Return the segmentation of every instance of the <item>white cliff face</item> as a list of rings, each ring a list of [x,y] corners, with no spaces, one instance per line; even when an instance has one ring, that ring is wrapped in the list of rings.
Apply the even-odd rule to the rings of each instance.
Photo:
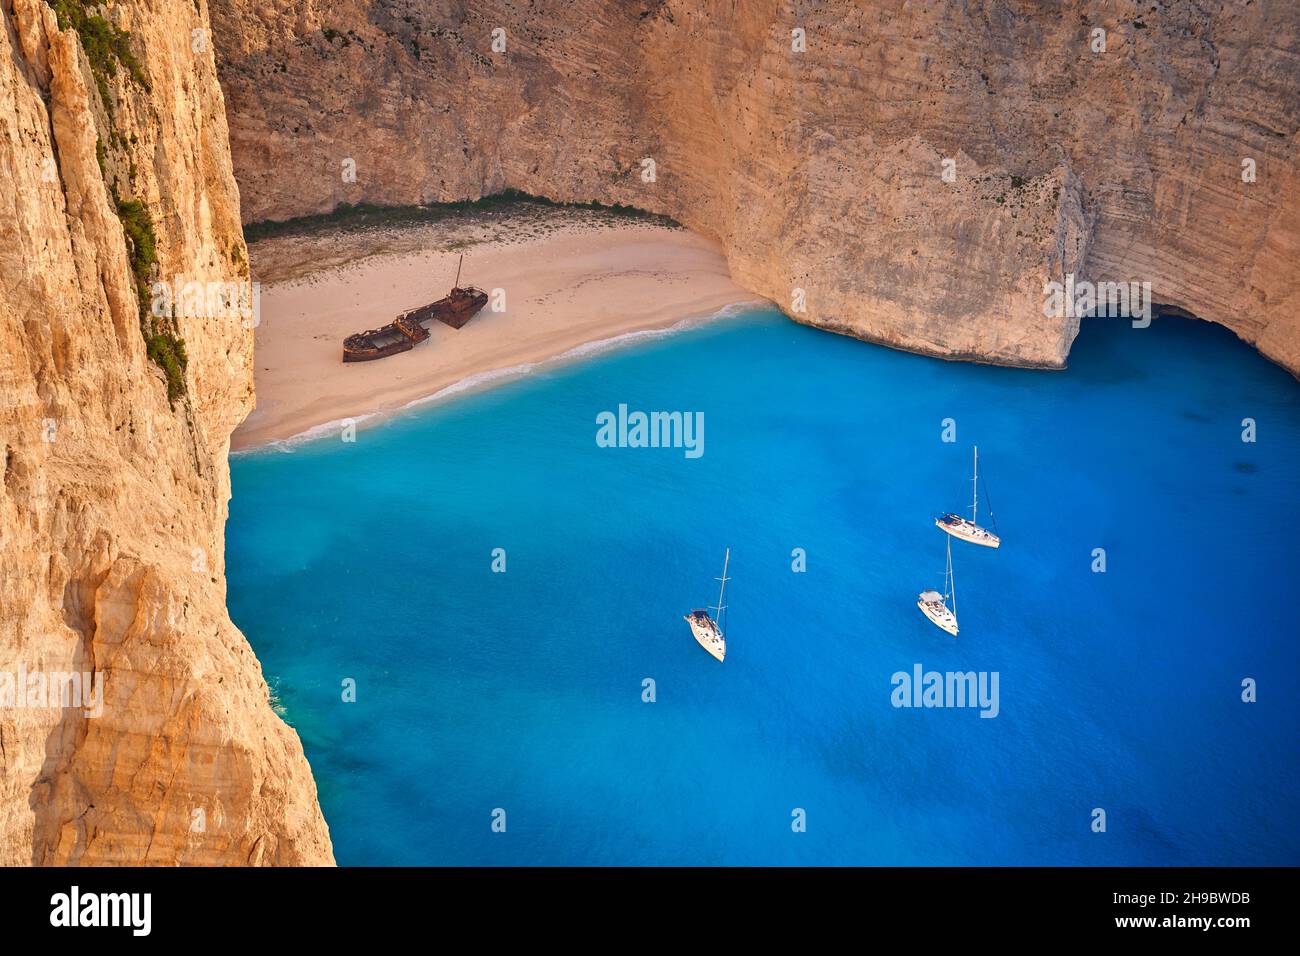
[[[204,11],[187,0],[109,2],[107,20],[127,31],[141,71],[136,79],[120,64],[113,76],[90,62],[74,29],[62,29],[46,0],[0,0],[0,166],[9,181],[0,198],[0,753],[0,864],[248,864],[333,862],[330,843],[298,736],[273,713],[258,662],[225,611],[224,531],[229,493],[228,436],[252,405],[252,332],[230,318],[177,318],[188,356],[183,396],[170,405],[165,374],[146,354],[132,253],[111,189],[147,208],[156,238],[158,271],[203,282],[236,282],[246,270],[236,186],[230,170],[223,97],[217,84]],[[101,675],[100,707],[53,708],[4,697],[4,676],[75,672]]]
[[[1300,192],[1300,9],[1289,2],[1038,4],[1019,0],[937,3],[830,0],[803,8],[771,0],[540,0],[527,4],[449,0],[211,0],[245,222],[331,211],[338,203],[404,204],[472,198],[511,187],[561,200],[621,202],[668,214],[724,243],[736,281],[774,301],[798,320],[912,350],[956,358],[1056,367],[1065,363],[1078,319],[1043,315],[1045,281],[1073,272],[1079,280],[1150,282],[1156,301],[1223,324],[1294,373],[1299,370]],[[792,51],[793,30],[804,30],[805,51]],[[504,30],[505,52],[491,48],[496,29]],[[953,182],[942,180],[945,159],[955,160]],[[655,181],[642,177],[646,158],[655,160]],[[1246,159],[1253,161],[1255,182],[1242,179]],[[342,175],[347,159],[356,164],[355,182]],[[804,312],[797,311],[794,289],[804,289]]]

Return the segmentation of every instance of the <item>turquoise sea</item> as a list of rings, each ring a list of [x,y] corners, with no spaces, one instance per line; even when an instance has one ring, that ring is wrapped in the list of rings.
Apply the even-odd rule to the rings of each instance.
[[[590,357],[360,428],[355,444],[332,437],[234,457],[228,560],[230,610],[256,650],[285,718],[302,736],[340,864],[1300,864],[1300,711],[1295,584],[1300,558],[1300,384],[1221,328],[1168,317],[1141,331],[1120,320],[1087,320],[1064,373],[993,368],[921,358],[802,327],[761,310]],[[953,543],[959,638],[925,621],[914,603],[919,590],[942,586],[945,541],[933,515],[968,509],[973,443],[1004,543],[999,551]],[[999,673],[999,715],[988,720],[971,708],[894,708],[891,676],[919,664],[927,670]],[[598,448],[596,415],[618,409],[704,412],[704,455],[691,459],[679,448]],[[724,548],[731,548],[727,662],[719,665],[694,642],[682,614],[714,601]],[[1255,419],[1256,442],[1242,442],[1244,418]],[[806,551],[806,572],[792,571],[794,548]],[[1244,679],[1256,681],[1256,702],[1242,702]],[[1105,810],[1106,832],[1093,832],[1094,808]],[[506,572],[492,571],[496,548],[505,549]],[[956,441],[941,440],[946,418],[955,420]],[[356,702],[343,702],[345,679],[355,680]],[[1093,572],[1096,548],[1105,549],[1106,571]]]

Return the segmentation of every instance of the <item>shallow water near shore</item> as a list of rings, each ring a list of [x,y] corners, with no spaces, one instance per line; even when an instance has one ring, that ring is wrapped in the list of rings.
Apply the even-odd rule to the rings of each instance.
[[[920,358],[796,325],[771,311],[758,311],[568,364],[361,428],[354,444],[328,438],[234,457],[228,552],[229,603],[311,763],[340,864],[1298,864],[1300,705],[1292,588],[1300,554],[1300,385],[1220,327],[1167,317],[1142,330],[1104,319],[1086,321],[1065,373],[995,368]],[[998,552],[953,542],[959,637],[952,639],[921,617],[916,593],[942,585],[945,541],[932,516],[970,508],[971,444],[977,444],[1003,546]],[[629,409],[704,412],[704,450],[597,447],[597,413]],[[924,670],[999,672],[999,711],[894,708],[892,676]],[[731,547],[727,662],[719,665],[695,643],[681,615],[713,601],[724,548]],[[1258,681],[1258,702],[1241,702],[1243,679]],[[1242,442],[1242,419],[1257,421],[1258,441]],[[1091,832],[1094,807],[1106,810],[1106,833]],[[792,572],[792,549],[806,550],[807,572]],[[956,420],[956,443],[941,441],[943,419]],[[492,572],[495,548],[505,549],[507,572]],[[1095,548],[1105,548],[1106,573],[1093,573]],[[806,833],[791,830],[796,808],[806,813]],[[341,700],[347,678],[356,681],[356,702]],[[506,833],[492,831],[496,809],[505,810]],[[643,702],[644,680],[654,680],[655,702]]]

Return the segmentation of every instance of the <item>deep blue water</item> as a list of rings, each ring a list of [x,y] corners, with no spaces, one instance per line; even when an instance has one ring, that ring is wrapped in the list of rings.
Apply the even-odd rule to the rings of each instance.
[[[229,600],[311,762],[340,864],[1300,864],[1300,717],[1295,582],[1300,555],[1300,385],[1221,328],[1170,318],[1139,331],[1120,321],[1086,321],[1065,373],[1002,369],[924,359],[813,330],[763,311],[546,371],[361,430],[354,445],[331,438],[235,458],[228,544]],[[951,639],[920,616],[915,594],[943,583],[944,535],[931,522],[936,511],[969,508],[971,443],[976,443],[1004,544],[1000,551],[953,545],[960,637]],[[890,676],[918,664],[937,671],[998,671],[1001,714],[984,720],[972,709],[894,709]],[[595,415],[622,402],[634,409],[704,411],[705,451],[597,448]],[[720,666],[694,643],[681,614],[713,601],[723,551],[732,548],[728,660]],[[1241,681],[1258,681],[1258,702],[1242,703]],[[507,573],[491,572],[492,549],[506,549]],[[807,549],[807,572],[791,572],[794,547]],[[1244,417],[1257,420],[1258,442],[1241,441]],[[956,419],[957,442],[941,442],[942,419]],[[356,679],[357,702],[341,701],[343,679]],[[506,833],[491,832],[493,809],[506,810]],[[806,811],[807,832],[791,831],[793,808]],[[1090,829],[1096,807],[1107,811],[1105,834]],[[641,701],[645,677],[656,681],[657,702]],[[1106,573],[1090,570],[1097,547],[1106,549]]]

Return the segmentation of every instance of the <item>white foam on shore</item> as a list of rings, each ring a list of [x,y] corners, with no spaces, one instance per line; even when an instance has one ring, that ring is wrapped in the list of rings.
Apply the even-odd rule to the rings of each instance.
[[[431,394],[414,399],[392,410],[389,414],[396,414],[404,410],[430,404],[498,382],[523,377],[544,362],[526,363],[479,372],[446,386]]]
[[[641,341],[665,338],[693,328],[728,318],[764,307],[754,302],[739,302],[726,305],[712,313],[685,318],[670,326],[656,329],[637,330],[579,345],[538,364],[558,363],[599,354]]]
[[[556,355],[542,360],[475,373],[448,385],[428,395],[417,398],[395,408],[379,410],[324,422],[288,437],[230,452],[234,456],[270,450],[293,454],[296,446],[330,435],[336,435],[346,423],[351,422],[358,426],[369,420],[394,418],[404,411],[443,401],[455,396],[479,390],[491,385],[524,377],[535,370],[589,358],[641,342],[662,339],[701,326],[763,308],[762,302],[747,300],[728,304],[711,313],[688,317],[666,327],[633,331],[581,344]]]
[[[273,440],[261,445],[257,445],[231,452],[232,456],[267,450],[274,450],[292,454],[296,446],[329,435],[337,435],[346,424],[360,425],[364,421],[381,416],[382,412],[371,412],[355,416],[336,419],[316,425],[286,438]]]

